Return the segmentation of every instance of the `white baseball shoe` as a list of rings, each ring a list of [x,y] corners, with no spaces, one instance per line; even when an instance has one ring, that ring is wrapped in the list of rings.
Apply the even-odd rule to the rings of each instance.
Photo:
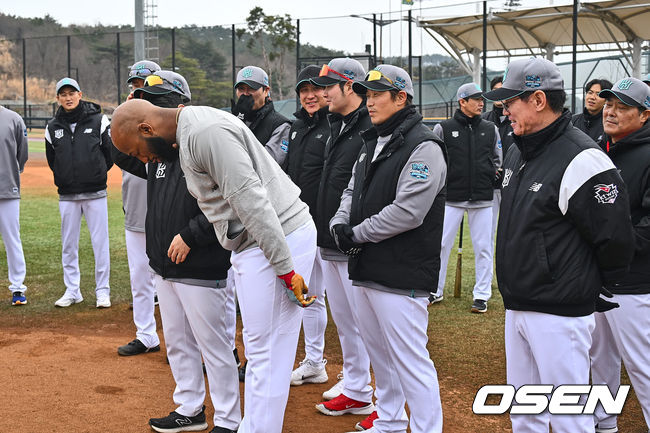
[[[71,294],[66,291],[63,296],[56,301],[55,304],[56,307],[60,307],[64,308],[83,301],[83,297],[80,295],[77,297]]]
[[[299,366],[292,372],[291,381],[291,385],[295,386],[307,383],[326,383],[328,380],[328,376],[325,367],[327,360],[323,360],[320,362],[314,362],[306,358],[305,360],[301,361]]]
[[[344,387],[344,383],[343,372],[342,372],[336,376],[339,380],[333,387],[323,393],[322,396],[324,400],[331,400],[337,397],[343,393]]]
[[[107,289],[100,289],[96,290],[96,308],[107,308],[111,307],[110,295],[110,291]]]

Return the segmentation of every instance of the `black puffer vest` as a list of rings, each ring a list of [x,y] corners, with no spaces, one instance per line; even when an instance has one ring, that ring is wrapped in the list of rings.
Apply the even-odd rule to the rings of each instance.
[[[494,152],[495,130],[494,124],[477,116],[470,119],[458,109],[453,117],[441,123],[443,129],[445,145],[448,153],[447,201],[454,202],[492,200],[493,196],[496,168],[494,164]]]
[[[259,141],[264,145],[269,141],[274,130],[284,123],[289,123],[289,119],[288,119],[279,113],[275,111],[274,106],[272,101],[269,101],[257,111],[255,118],[249,126],[250,129]]]
[[[377,243],[366,243],[358,256],[349,259],[349,274],[351,279],[358,281],[370,281],[395,289],[400,292],[410,292],[414,290],[432,290],[437,284],[440,265],[440,254],[445,198],[444,187],[436,197],[422,224],[416,228]],[[357,225],[367,218],[378,213],[385,207],[394,201],[398,180],[404,166],[417,146],[424,141],[434,141],[440,145],[446,155],[444,144],[437,141],[431,130],[421,123],[422,115],[414,114],[409,116],[393,133],[390,140],[381,151],[376,160],[371,162],[377,142],[377,134],[374,128],[363,134],[364,143],[356,165],[354,188],[351,207],[350,225]]]

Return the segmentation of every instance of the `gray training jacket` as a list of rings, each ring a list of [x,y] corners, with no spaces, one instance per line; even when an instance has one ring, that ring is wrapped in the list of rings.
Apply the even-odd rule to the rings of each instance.
[[[23,170],[28,157],[28,143],[27,130],[24,122],[21,116],[15,112],[0,105],[0,199],[16,199],[20,198],[20,174]]]
[[[293,271],[293,262],[285,237],[311,220],[308,206],[299,199],[300,190],[274,160],[246,125],[232,114],[210,107],[191,106],[183,108],[179,116],[176,137],[179,148],[180,161],[186,180],[188,190],[197,200],[199,207],[214,227],[218,240],[225,249],[237,252],[259,246],[278,276]]]

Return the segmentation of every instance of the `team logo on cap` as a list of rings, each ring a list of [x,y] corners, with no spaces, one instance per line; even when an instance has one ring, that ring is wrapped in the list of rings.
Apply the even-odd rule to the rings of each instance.
[[[618,87],[619,90],[628,90],[631,86],[633,84],[632,80],[626,79],[620,82],[617,87]]]
[[[646,98],[644,102],[645,107],[649,109],[650,109],[650,96],[646,96]]]
[[[598,203],[605,204],[613,204],[618,196],[618,190],[615,184],[604,185],[606,184],[598,184],[594,186],[595,196],[593,196],[597,199]]]
[[[264,86],[268,87],[269,84],[268,79],[267,77],[264,77],[263,82]]]
[[[250,78],[252,77],[253,73],[252,69],[247,68],[242,71],[242,76],[245,78]]]
[[[397,76],[395,77],[394,84],[395,86],[401,89],[404,89],[406,86],[406,81],[404,78]]]
[[[348,70],[344,70],[343,73],[345,76],[352,80],[355,78],[355,74],[354,71]]]
[[[541,86],[541,79],[539,76],[535,75],[527,75],[525,79],[525,86],[531,88],[537,88]]]

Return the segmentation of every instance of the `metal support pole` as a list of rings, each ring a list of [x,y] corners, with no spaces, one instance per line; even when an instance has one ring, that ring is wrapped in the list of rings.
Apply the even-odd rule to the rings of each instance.
[[[300,52],[300,19],[297,19],[296,24],[296,79],[301,69]]]
[[[236,93],[234,87],[234,86],[236,82],[236,64],[235,57],[236,59],[235,52],[235,41],[236,35],[235,26],[236,25],[232,24],[231,30],[232,48],[231,46],[232,66],[232,79],[233,91],[232,89],[233,99],[237,98],[236,97]]]
[[[573,0],[573,40],[572,69],[572,94],[571,109],[572,113],[575,113],[576,107],[576,96],[577,64],[577,38],[578,16],[578,8],[579,0]]]
[[[424,117],[423,110],[423,101],[422,97],[423,81],[422,59],[422,54],[418,58],[419,81],[418,97],[419,107],[420,112]]]
[[[70,77],[71,75],[71,39],[69,34],[67,37],[67,76]]]
[[[121,102],[121,90],[120,92],[121,84],[121,76],[120,71],[121,73],[120,52],[120,34],[118,31],[116,34],[116,66],[117,94],[117,104],[119,105]]]
[[[27,97],[26,74],[26,39],[23,37],[22,42],[23,72],[23,116],[27,116]],[[31,118],[30,121],[31,124]]]
[[[408,70],[409,74],[412,78],[413,75],[412,66],[412,12],[409,8],[408,13]]]
[[[487,49],[488,51],[487,42],[487,1],[485,0],[483,2],[483,40],[482,77],[481,87],[483,91],[487,91]]]
[[[176,48],[175,33],[175,27],[172,27],[171,32],[171,38],[172,46],[171,50],[172,50],[171,54],[172,58],[172,71],[176,71],[176,59],[175,54]]]
[[[377,65],[377,36],[376,25],[377,27],[376,18],[376,14],[373,14],[373,45],[374,65],[372,66],[376,67]]]

